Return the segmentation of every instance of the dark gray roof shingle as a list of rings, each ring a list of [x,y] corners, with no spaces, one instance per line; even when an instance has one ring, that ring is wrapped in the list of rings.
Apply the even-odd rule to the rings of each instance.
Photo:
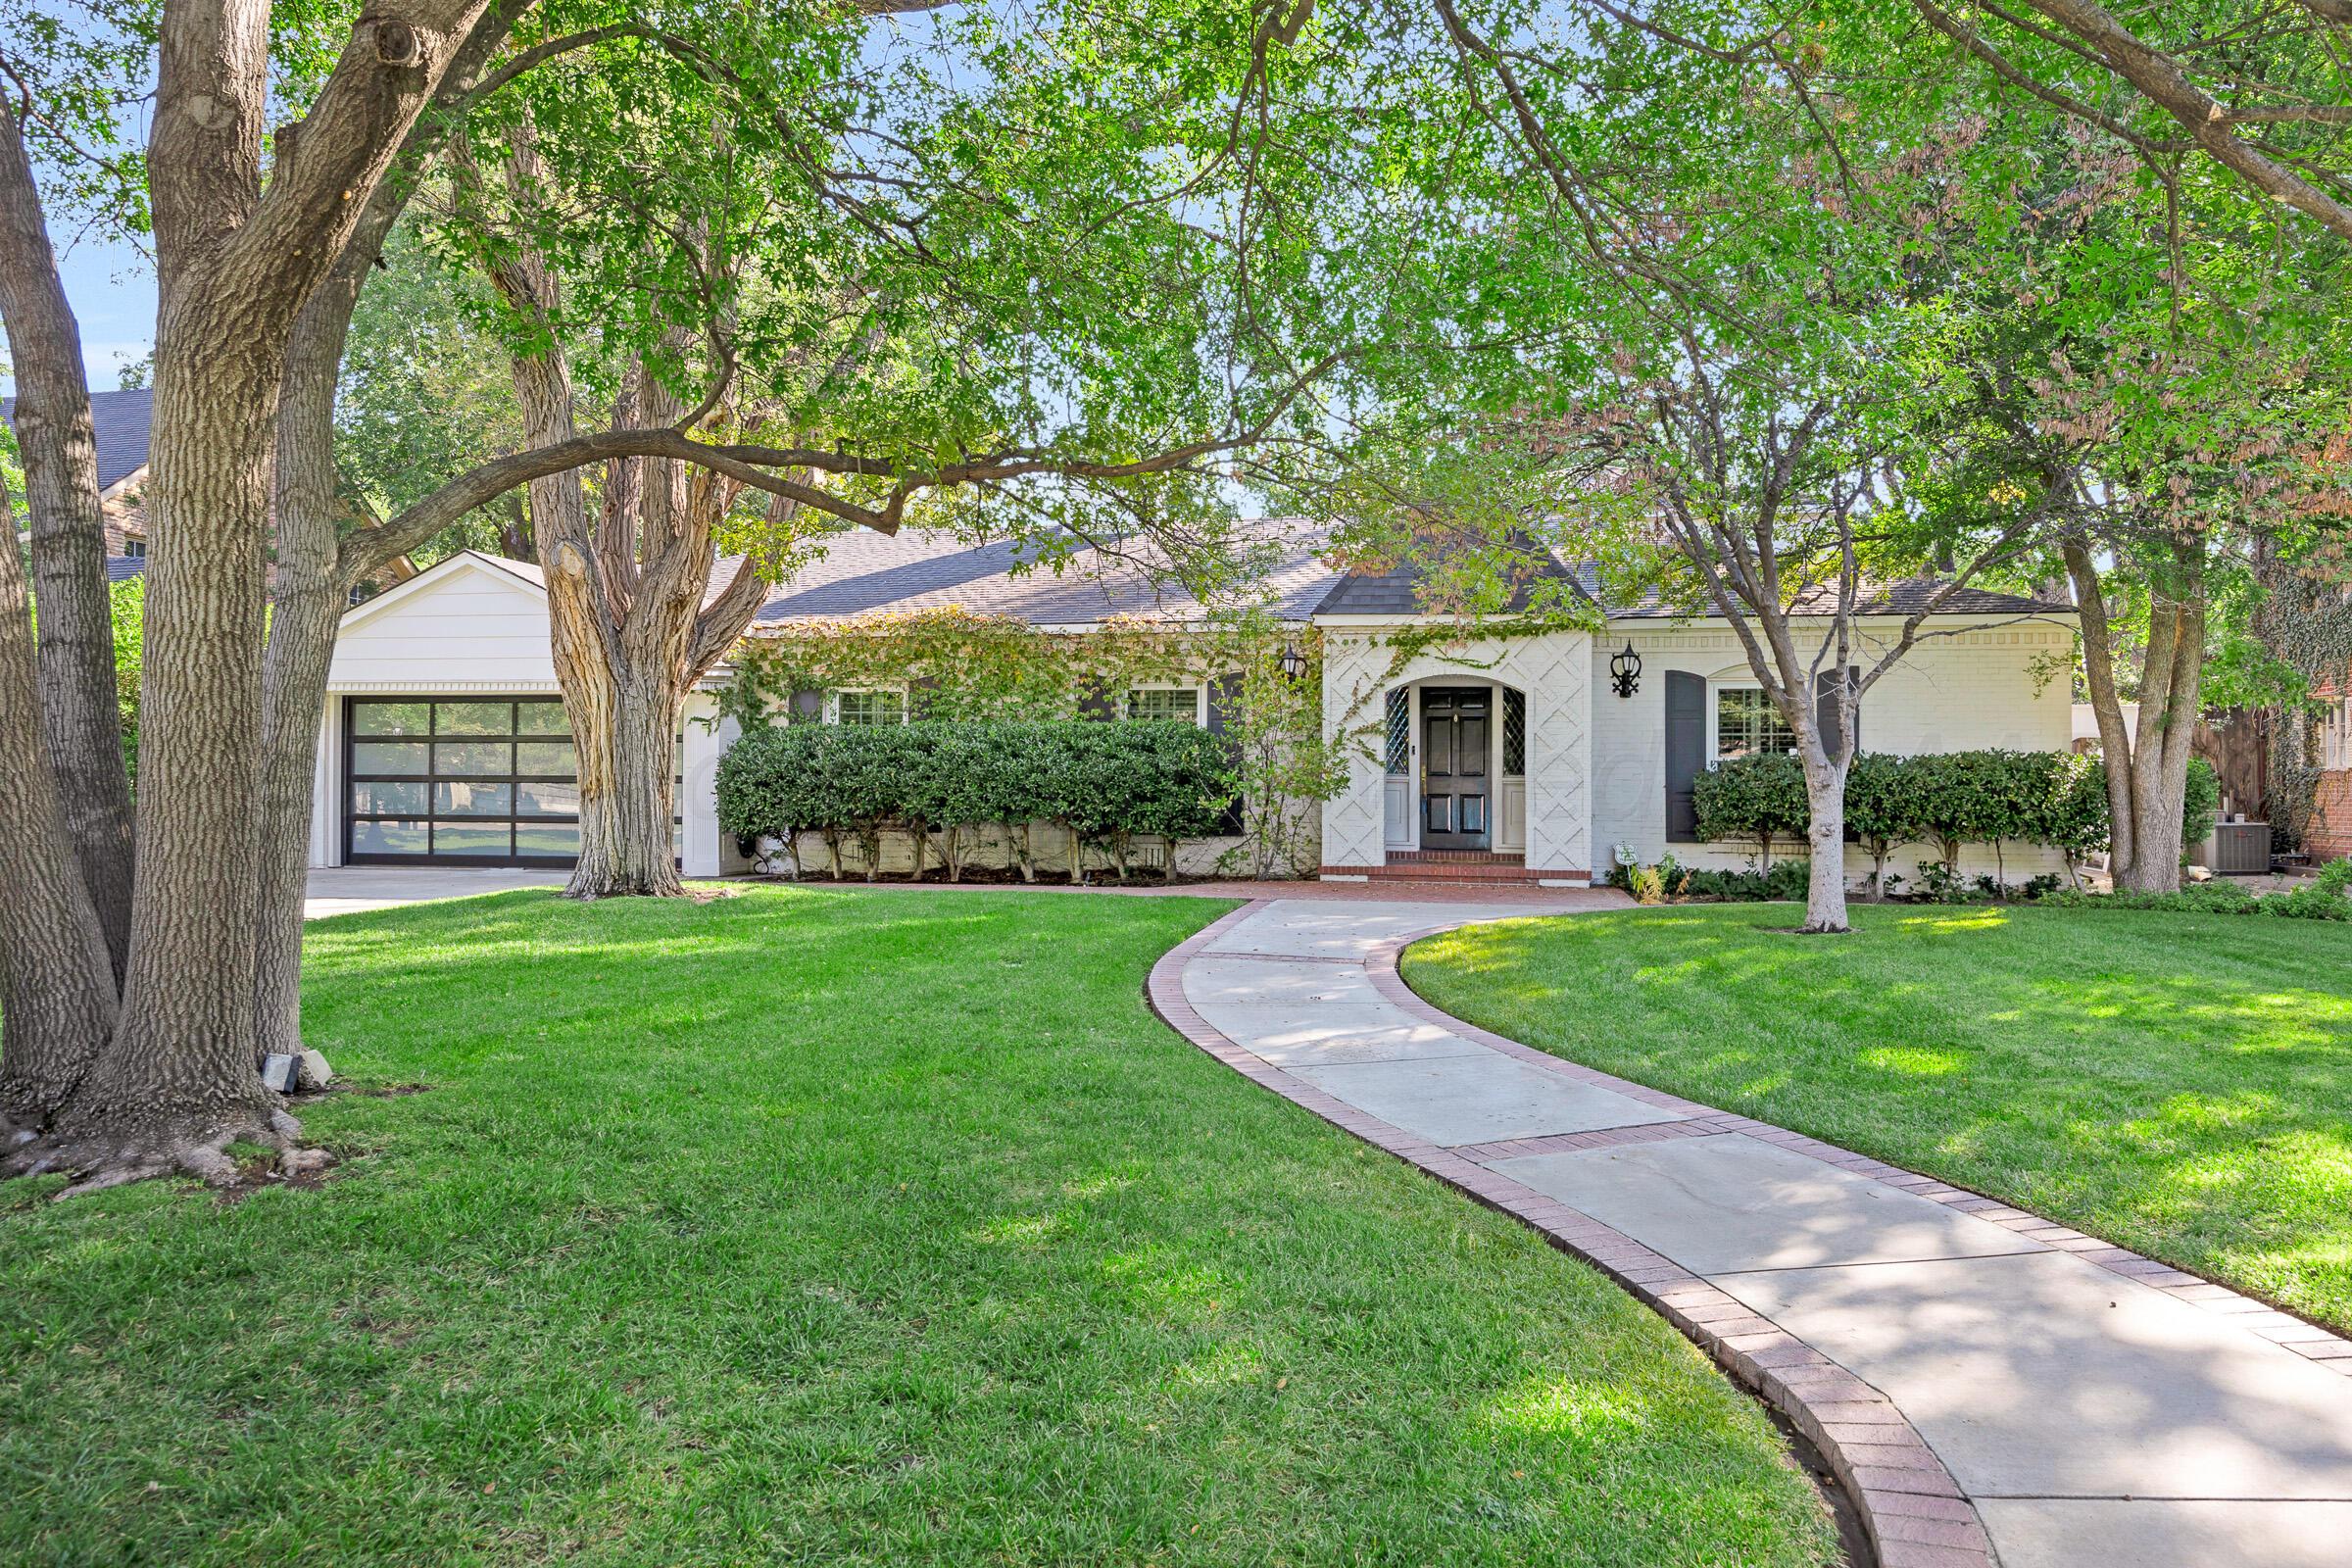
[[[148,463],[153,406],[152,388],[92,393],[91,404],[100,486],[105,490],[133,474]],[[15,399],[0,400],[0,419],[13,419]]]

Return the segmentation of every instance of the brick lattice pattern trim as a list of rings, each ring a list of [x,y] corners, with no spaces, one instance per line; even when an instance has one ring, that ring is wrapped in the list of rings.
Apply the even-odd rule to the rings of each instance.
[[[1596,1268],[1656,1312],[1817,1445],[1859,1515],[1883,1568],[1997,1568],[1976,1507],[1898,1407],[1876,1388],[1719,1289],[1608,1225],[1491,1168],[1493,1162],[1526,1155],[1736,1132],[1974,1215],[2196,1304],[2351,1378],[2352,1342],[2213,1283],[1993,1200],[1760,1121],[1710,1107],[1574,1063],[1466,1023],[1427,1004],[1400,979],[1397,957],[1410,943],[1459,923],[1445,922],[1391,938],[1360,961],[1382,997],[1414,1016],[1533,1066],[1688,1116],[1690,1120],[1446,1149],[1352,1107],[1266,1060],[1210,1026],[1188,1004],[1182,983],[1186,965],[1226,931],[1267,906],[1261,899],[1228,914],[1161,956],[1146,986],[1152,1007],[1177,1032],[1243,1076],[1543,1234],[1554,1245]]]

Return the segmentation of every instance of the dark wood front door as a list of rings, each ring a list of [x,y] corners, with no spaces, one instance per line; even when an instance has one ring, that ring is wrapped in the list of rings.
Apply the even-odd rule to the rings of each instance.
[[[1425,849],[1486,850],[1490,845],[1492,801],[1490,771],[1493,696],[1488,689],[1425,688],[1422,692],[1423,754],[1421,846]]]

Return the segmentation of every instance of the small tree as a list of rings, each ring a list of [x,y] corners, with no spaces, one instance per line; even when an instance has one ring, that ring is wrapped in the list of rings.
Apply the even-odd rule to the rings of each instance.
[[[1886,895],[1886,866],[1894,848],[1913,839],[1920,830],[1919,772],[1911,760],[1884,754],[1857,754],[1848,772],[1844,796],[1847,825],[1872,860],[1871,897],[1882,902]]]
[[[1693,795],[1697,832],[1702,840],[1744,839],[1758,843],[1762,868],[1769,871],[1775,843],[1784,838],[1804,839],[1809,819],[1805,773],[1796,760],[1784,754],[1767,753],[1730,759],[1707,768],[1694,780]]]

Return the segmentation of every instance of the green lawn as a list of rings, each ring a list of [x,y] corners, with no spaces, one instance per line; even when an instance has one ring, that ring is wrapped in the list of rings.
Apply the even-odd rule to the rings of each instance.
[[[1603,1070],[1793,1129],[1989,1194],[2269,1298],[2340,1329],[2352,1329],[2352,928],[2320,922],[2125,912],[1987,908],[1855,907],[1852,938],[1802,938],[1765,928],[1794,924],[1792,906],[1677,906],[1482,927],[1431,939],[1407,952],[1404,977],[1436,1004],[1498,1032]]]
[[[430,1085],[414,1096],[333,1095],[305,1110],[307,1128],[350,1157],[325,1186],[224,1201],[159,1183],[53,1205],[54,1181],[0,1187],[0,1561],[62,1564],[1377,1563],[1823,1564],[1833,1547],[1816,1500],[1760,1413],[1655,1318],[1535,1238],[1239,1079],[1159,1025],[1140,997],[1152,959],[1228,906],[1190,900],[764,890],[710,904],[570,906],[540,892],[329,921],[312,931],[310,1033],[359,1086]]]

